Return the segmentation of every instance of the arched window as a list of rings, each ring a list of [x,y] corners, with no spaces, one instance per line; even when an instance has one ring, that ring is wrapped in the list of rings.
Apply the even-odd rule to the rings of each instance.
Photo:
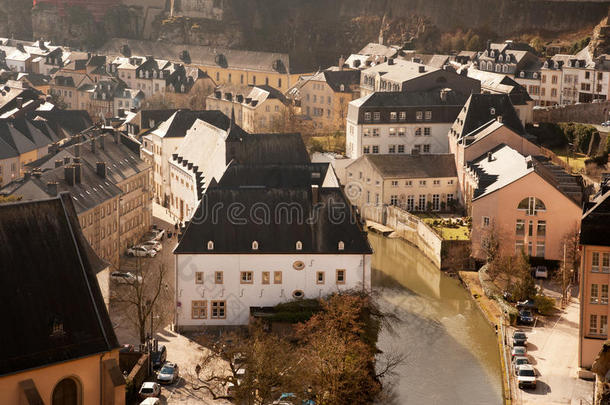
[[[338,250],[340,250],[340,251],[344,250],[344,243],[343,241],[339,241],[338,244]]]
[[[302,242],[301,241],[297,241],[296,244],[296,250],[300,250],[298,251],[302,250],[303,246]]]
[[[208,241],[207,245],[207,249],[210,250],[214,250],[214,242],[210,240],[211,241]]]
[[[500,72],[501,70],[501,65],[497,64],[496,65],[495,70],[496,72]]]
[[[533,73],[533,78],[536,79],[538,78],[538,73],[536,72]]]
[[[253,241],[252,244],[252,250],[258,250],[259,246],[258,242],[257,241]]]
[[[544,203],[540,199],[533,197],[527,197],[521,201],[518,205],[517,209],[526,211],[526,214],[530,216],[535,216],[538,212],[542,212],[546,211],[546,207]]]
[[[488,62],[487,65],[487,70],[489,71],[493,71],[493,66],[492,62]]]
[[[52,400],[52,405],[79,405],[79,387],[77,381],[71,378],[67,378],[60,381],[55,387],[53,391]]]
[[[503,65],[503,73],[508,73],[508,65]]]
[[[524,78],[525,74],[522,70],[519,74],[520,77],[523,78]]]

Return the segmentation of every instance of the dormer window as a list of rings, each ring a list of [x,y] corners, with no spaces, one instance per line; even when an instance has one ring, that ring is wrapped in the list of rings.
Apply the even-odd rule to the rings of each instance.
[[[345,86],[346,85],[342,84],[340,86],[340,91],[343,92],[345,91]]]
[[[499,55],[498,59],[501,63],[502,61],[503,63],[504,59],[503,55]]]
[[[521,71],[519,74],[520,79],[521,78],[524,78],[525,76],[525,72]]]
[[[298,251],[302,250],[303,246],[302,242],[301,241],[297,241],[296,244],[296,250],[298,250]]]
[[[491,116],[495,115],[496,112],[495,108],[491,107],[493,108],[490,108],[490,115],[493,115]]]
[[[344,249],[344,243],[343,241],[339,241],[338,244],[338,249],[339,251],[343,251]]]
[[[536,72],[533,73],[533,78],[536,79],[538,78],[538,73]]]
[[[207,246],[207,250],[214,250],[214,242],[212,241],[208,241]]]
[[[252,244],[252,250],[258,250],[259,246],[258,242],[257,241],[253,241]]]

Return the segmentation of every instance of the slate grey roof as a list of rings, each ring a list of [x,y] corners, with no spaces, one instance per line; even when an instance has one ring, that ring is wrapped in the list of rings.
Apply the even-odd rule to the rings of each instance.
[[[119,38],[112,38],[107,41],[99,52],[106,54],[120,55],[122,46],[127,45],[133,55],[155,55],[155,57],[175,62],[184,62],[190,64],[206,66],[219,66],[231,69],[241,69],[265,72],[293,73],[290,68],[290,59],[288,54],[267,52],[241,50],[199,45],[169,44],[171,43]],[[189,56],[187,61],[183,60],[185,55]]]
[[[356,215],[341,189],[337,188],[319,188],[318,208],[314,209],[312,186],[277,188],[249,185],[241,187],[225,187],[213,186],[209,187],[194,215],[192,221],[188,223],[183,236],[174,252],[178,254],[208,254],[227,253],[258,254],[296,254],[296,241],[302,241],[303,249],[298,253],[333,254],[371,254],[372,250]],[[268,220],[261,221],[253,216],[248,215],[254,207],[262,207],[269,213]],[[244,207],[242,214],[232,215],[228,211],[237,205]],[[207,251],[207,241],[214,241],[214,250]],[[252,241],[257,241],[259,246],[258,250],[252,250]],[[345,250],[338,250],[339,241],[344,242]],[[211,209],[216,209],[218,215],[212,220]]]
[[[222,130],[227,130],[230,125],[230,119],[220,111],[212,110],[204,111],[178,110],[168,119],[157,127],[153,132],[155,134],[162,137],[184,137],[187,131],[197,119],[204,121]]]
[[[599,196],[592,202],[585,205],[580,229],[580,244],[585,245],[606,246],[610,246],[610,237],[607,236],[610,229],[610,189],[606,185],[605,192]],[[603,186],[602,184],[602,190],[604,190]]]
[[[99,176],[94,169],[85,163],[81,163],[81,182],[71,185],[66,181],[65,172],[66,167],[64,166],[52,169],[44,172],[39,175],[32,175],[28,178],[24,178],[10,183],[0,190],[0,194],[21,196],[24,201],[33,201],[53,197],[48,186],[49,183],[57,183],[57,188],[58,192],[66,192],[70,193],[74,206],[78,214],[85,212],[123,193],[110,179],[105,179]]]
[[[248,134],[242,131],[243,134],[238,142],[232,146],[237,146],[238,150],[235,160],[240,163],[273,164],[305,164],[311,162],[304,143],[300,134],[296,133],[290,134],[279,133],[263,134]]]
[[[325,70],[323,73],[325,80],[334,92],[351,92],[352,91],[350,87],[356,85],[360,84],[360,78],[361,70],[352,70],[346,69],[344,70]],[[341,89],[341,85],[345,86],[344,87],[343,91]]]
[[[94,274],[99,263],[81,232],[77,218],[69,196],[62,195],[51,200],[0,205],[0,282],[4,290],[0,297],[0,304],[3,309],[3,343],[0,347],[0,376],[29,369],[71,360],[111,350],[119,346]]]
[[[525,135],[525,130],[511,101],[507,94],[471,94],[451,129],[451,134],[457,135],[458,138],[462,138],[484,125],[495,119],[499,116],[502,116],[502,123],[520,135]]]
[[[478,177],[478,186],[474,192],[473,196],[473,200],[483,197],[508,185],[530,173],[534,172],[534,166],[529,167],[526,158],[517,151],[504,144],[501,144],[496,147],[468,163],[468,169]],[[488,158],[491,153],[491,160]]]
[[[283,165],[277,164],[247,164],[245,165],[232,162],[226,170],[218,183],[222,187],[257,186],[262,186],[275,188],[282,187],[296,187],[309,186],[313,184],[317,185],[321,187],[328,171],[330,163],[288,164]]]
[[[365,154],[357,160],[364,159],[374,166],[384,178],[429,178],[452,177],[457,177],[457,172],[454,158],[452,154],[422,154],[418,155],[398,154]]]
[[[421,106],[441,106],[445,105],[456,106],[463,106],[468,98],[468,96],[450,89],[446,92],[446,97],[443,101],[441,97],[441,92],[444,88],[439,88],[426,91],[422,91],[414,92],[410,91],[406,92],[401,91],[385,92],[374,92],[369,95],[353,101],[350,103],[359,107],[398,107]]]
[[[92,121],[87,111],[83,110],[65,110],[56,109],[49,111],[34,111],[27,115],[32,119],[36,119],[36,117],[46,120],[49,125],[57,134],[61,134],[65,131],[68,135],[74,135],[79,133],[92,126]]]

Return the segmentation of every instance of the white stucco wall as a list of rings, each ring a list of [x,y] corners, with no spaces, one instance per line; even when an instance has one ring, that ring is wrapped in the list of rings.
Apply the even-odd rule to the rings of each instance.
[[[371,288],[371,256],[359,254],[233,254],[201,254],[197,255],[176,255],[176,278],[177,322],[178,326],[194,327],[208,325],[243,325],[249,322],[250,307],[273,306],[293,299],[292,294],[294,290],[303,290],[305,298],[323,297],[335,291],[356,288]],[[207,319],[191,319],[191,304],[193,300],[207,300]],[[211,300],[226,300],[226,319],[210,319],[211,311]],[[241,271],[253,271],[253,282],[249,284],[241,284]],[[345,269],[345,284],[336,284],[336,269]],[[223,271],[223,284],[215,284],[214,277],[215,271]],[[282,271],[282,284],[274,284],[274,271]],[[265,270],[270,272],[270,284],[262,284],[262,274]],[[325,272],[325,284],[317,284],[317,271]],[[204,284],[196,284],[195,272],[203,272]],[[306,268],[296,271],[293,266],[295,261],[302,261]]]

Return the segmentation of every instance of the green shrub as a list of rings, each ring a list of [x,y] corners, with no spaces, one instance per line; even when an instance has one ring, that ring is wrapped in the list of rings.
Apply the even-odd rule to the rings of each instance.
[[[555,308],[555,301],[553,298],[542,295],[537,295],[534,300],[537,308],[538,312],[543,315],[551,315]]]

